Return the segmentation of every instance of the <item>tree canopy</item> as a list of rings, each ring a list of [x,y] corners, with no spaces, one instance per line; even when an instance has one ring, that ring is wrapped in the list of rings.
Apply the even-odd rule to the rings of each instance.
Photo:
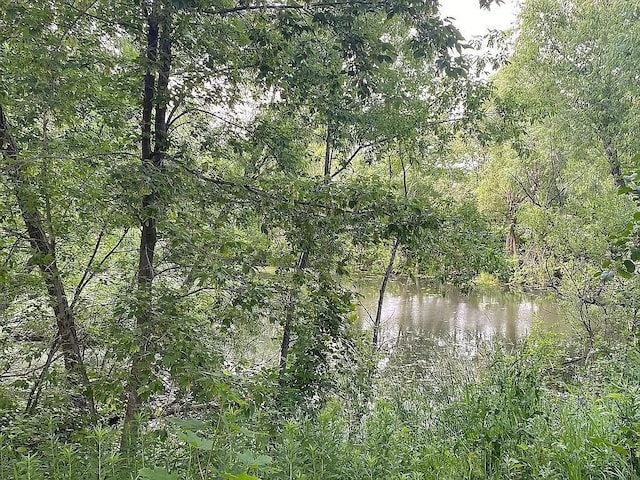
[[[524,3],[508,60],[489,79],[483,71],[486,62],[432,0],[231,1],[227,0],[0,0],[0,423],[21,439],[32,433],[34,445],[45,441],[36,423],[52,418],[51,441],[74,442],[74,435],[111,425],[118,434],[119,474],[148,479],[175,478],[167,470],[132,464],[152,432],[162,449],[185,444],[196,453],[199,478],[251,479],[274,459],[244,451],[214,472],[201,456],[219,448],[198,433],[212,425],[186,418],[188,412],[206,411],[217,418],[218,439],[248,438],[274,453],[279,434],[295,437],[287,420],[299,415],[319,419],[337,398],[351,403],[354,426],[379,406],[375,385],[385,291],[393,274],[470,288],[483,276],[492,282],[552,290],[584,328],[588,353],[603,341],[636,335],[637,323],[637,201],[639,6],[623,0],[588,1],[530,0]],[[357,279],[368,274],[381,281],[370,333],[359,327]],[[536,415],[533,396],[513,410],[519,415]],[[483,463],[487,477],[500,470],[493,460]],[[237,419],[254,419],[265,432]],[[531,381],[522,387],[541,395]],[[175,430],[154,427],[172,421]],[[534,361],[535,376],[545,370]],[[0,433],[0,464],[5,451]]]

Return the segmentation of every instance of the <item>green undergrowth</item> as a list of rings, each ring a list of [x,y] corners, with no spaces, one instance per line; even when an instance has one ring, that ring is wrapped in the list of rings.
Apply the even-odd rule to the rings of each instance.
[[[310,479],[629,479],[640,478],[640,356],[635,348],[627,347],[591,352],[587,364],[567,360],[560,342],[551,338],[530,338],[510,353],[497,346],[476,356],[474,378],[470,378],[464,361],[447,363],[448,375],[408,379],[396,375],[380,375],[369,401],[335,397],[315,413],[284,414],[267,401],[259,404],[248,396],[222,408],[212,408],[197,418],[166,418],[149,421],[133,458],[119,455],[119,430],[115,427],[95,427],[73,432],[62,432],[56,418],[43,414],[30,418],[17,418],[0,435],[0,480],[117,479],[172,480],[182,479],[275,480]]]

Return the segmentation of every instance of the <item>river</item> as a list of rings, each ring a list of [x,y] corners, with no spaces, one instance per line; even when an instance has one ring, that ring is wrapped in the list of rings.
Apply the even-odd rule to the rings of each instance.
[[[479,347],[490,342],[498,342],[509,347],[529,333],[536,322],[544,330],[562,330],[562,323],[556,304],[530,294],[509,292],[497,287],[477,287],[467,294],[453,287],[446,287],[438,291],[428,285],[408,279],[391,279],[385,295],[381,319],[380,345],[384,354],[379,366],[393,365],[420,371],[425,363],[430,362],[438,351],[455,351],[456,355],[471,357],[477,353]],[[359,316],[363,330],[372,328],[372,320],[375,316],[380,279],[362,279],[356,284],[361,296]]]

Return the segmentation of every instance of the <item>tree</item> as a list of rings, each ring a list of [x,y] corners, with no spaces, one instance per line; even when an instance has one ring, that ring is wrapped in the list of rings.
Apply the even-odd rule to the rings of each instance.
[[[637,41],[637,8],[626,2],[609,1],[567,3],[543,0],[526,3],[520,18],[520,30],[510,62],[496,75],[494,96],[491,106],[496,115],[494,122],[487,122],[486,138],[491,138],[511,153],[511,182],[523,200],[516,212],[523,252],[516,278],[554,288],[567,302],[586,329],[591,341],[598,333],[591,322],[601,310],[609,312],[625,306],[615,298],[632,286],[605,284],[594,277],[596,266],[611,254],[603,238],[622,227],[629,200],[616,194],[616,190],[625,185],[624,170],[636,148],[637,140],[630,133],[637,123],[637,103],[628,100],[637,96],[637,82],[633,79],[636,59],[629,46]],[[497,158],[487,164],[489,168],[497,168],[499,164]]]
[[[92,55],[100,42],[87,19],[45,2],[22,4],[7,2],[0,18],[3,34],[0,38],[0,53],[2,60],[3,89],[0,93],[0,130],[2,143],[4,192],[13,196],[23,227],[6,224],[8,238],[13,238],[14,247],[6,253],[5,262],[28,269],[35,265],[42,273],[42,283],[54,313],[56,332],[48,354],[50,360],[61,347],[73,397],[83,411],[95,414],[93,392],[83,358],[82,340],[77,325],[78,305],[85,286],[92,278],[88,270],[93,260],[99,258],[100,239],[108,235],[110,229],[97,223],[109,215],[108,203],[97,195],[109,181],[109,170],[102,170],[100,175],[93,175],[94,159],[103,154],[109,142],[103,139],[114,132],[113,123],[99,121],[118,112],[106,99],[115,92],[108,86],[100,89],[105,72],[112,63],[112,56],[103,52],[88,63],[84,55]],[[50,366],[48,361],[33,386],[27,408],[34,408],[43,377]],[[81,245],[91,233],[99,237],[95,250]],[[10,295],[19,299],[26,286],[18,281]],[[100,213],[94,222],[87,217],[92,205]],[[29,255],[23,256],[20,246],[26,241],[31,250]],[[72,248],[76,249],[76,263],[67,261]],[[8,204],[7,218],[13,217],[13,205]],[[79,179],[85,175],[85,186],[80,186]],[[77,163],[69,157],[81,157]]]
[[[637,85],[635,74],[638,57],[632,46],[638,42],[637,20],[639,13],[636,7],[624,1],[562,3],[551,0],[542,0],[527,3],[521,15],[520,31],[510,63],[499,74],[510,86],[501,93],[501,105],[519,106],[519,112],[526,108],[523,120],[533,117],[538,121],[552,115],[556,124],[562,123],[566,141],[573,145],[586,144],[596,146],[607,161],[612,178],[618,187],[623,185],[621,163],[632,156],[637,144],[633,132],[637,126]]]
[[[29,168],[4,172],[17,191],[15,198],[49,296],[53,299],[70,371],[76,370],[89,404],[92,384],[110,385],[112,397],[126,394],[124,449],[135,444],[136,419],[144,402],[173,381],[194,396],[204,390],[198,368],[216,357],[206,337],[218,325],[234,321],[222,299],[233,298],[241,312],[257,307],[257,293],[239,301],[237,292],[265,287],[253,278],[257,266],[265,264],[270,235],[285,239],[289,272],[298,271],[293,281],[319,287],[313,296],[288,284],[271,290],[267,303],[291,294],[279,319],[285,325],[298,320],[294,297],[302,292],[304,310],[312,313],[308,339],[328,338],[317,357],[324,363],[333,338],[342,334],[352,297],[333,284],[331,273],[345,267],[345,256],[338,246],[345,241],[401,239],[419,216],[412,205],[404,205],[379,178],[359,175],[354,166],[359,160],[374,161],[396,151],[416,156],[435,139],[447,134],[452,112],[465,100],[464,63],[459,54],[461,37],[449,23],[438,18],[436,2],[351,2],[296,4],[244,3],[229,7],[209,2],[150,0],[82,4],[34,3],[27,5],[8,3],[3,15],[2,62],[7,85],[1,99],[4,164]],[[103,338],[73,335],[78,312],[87,328],[101,322]],[[87,366],[81,355],[85,348],[104,360]],[[242,101],[251,105],[251,114],[244,117],[237,110]],[[17,258],[11,246],[2,244],[7,258]],[[300,340],[298,361],[308,354]],[[72,199],[71,215],[62,199]],[[16,245],[26,240],[14,231]],[[56,362],[53,354],[41,372]],[[127,386],[117,385],[125,375]]]

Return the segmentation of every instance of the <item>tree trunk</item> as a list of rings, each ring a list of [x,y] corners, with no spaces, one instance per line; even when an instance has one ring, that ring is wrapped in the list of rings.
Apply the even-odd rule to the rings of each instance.
[[[616,148],[612,145],[611,140],[608,138],[603,141],[605,152],[609,166],[611,174],[613,178],[615,186],[619,188],[625,186],[625,182],[622,173],[621,167]]]
[[[397,250],[399,246],[399,238],[396,238],[393,244],[388,264],[380,287],[377,307],[376,312],[376,317],[373,325],[372,348],[372,352],[374,353],[378,350],[379,337],[379,333],[381,325],[381,319],[384,297],[389,279],[393,271]],[[408,198],[408,191],[406,177],[406,170],[403,158],[404,157],[400,156],[402,172],[403,174],[403,183],[404,197]]]
[[[292,293],[289,297],[280,350],[279,373],[279,385],[282,390],[286,386],[285,378],[288,356],[291,340],[291,329],[295,307],[296,294]],[[328,121],[325,140],[325,150],[323,171],[324,181],[328,184],[331,180],[331,175],[333,152],[333,144],[332,125]],[[307,268],[311,251],[309,246],[301,255],[296,268],[296,274],[301,274]]]
[[[505,244],[507,252],[513,256],[517,255],[518,249],[517,243],[516,226],[516,219],[514,216],[510,221],[509,226],[509,230],[506,237]]]
[[[291,338],[291,326],[295,309],[296,294],[292,293],[289,297],[288,305],[280,350],[279,373],[279,386],[284,389],[285,383],[285,375]],[[296,267],[296,274],[301,275],[307,267],[310,254],[308,249],[303,252]]]
[[[396,238],[393,245],[387,267],[380,287],[376,313],[376,316],[373,325],[372,350],[374,353],[377,351],[379,342],[379,335],[381,324],[382,306],[383,308],[384,297],[389,279],[393,271],[397,250],[399,246],[399,240]]]
[[[325,182],[329,182],[331,178],[331,174],[333,151],[333,147],[332,128],[330,123],[328,123],[325,141],[325,149],[324,168],[323,170]]]
[[[147,16],[147,43],[146,54],[147,70],[144,78],[142,120],[142,137],[141,156],[143,173],[151,186],[151,191],[142,198],[142,219],[137,274],[137,286],[138,299],[135,336],[137,349],[133,355],[127,390],[127,403],[124,421],[124,429],[121,448],[125,451],[132,449],[136,444],[139,427],[136,418],[140,410],[141,400],[139,390],[151,376],[149,361],[150,355],[150,339],[154,325],[152,284],[155,276],[154,260],[157,237],[157,202],[159,193],[156,189],[154,180],[160,175],[168,145],[166,116],[168,99],[168,86],[171,62],[170,22],[168,16],[161,16],[158,3],[154,1],[151,11]]]
[[[9,126],[3,110],[0,105],[0,148],[10,167],[9,173],[23,221],[24,221],[35,260],[42,273],[44,281],[56,319],[57,333],[63,353],[63,359],[72,394],[72,400],[79,410],[94,415],[95,409],[92,389],[85,367],[77,334],[74,314],[69,304],[60,272],[57,263],[54,238],[47,235],[35,195],[30,190],[28,181],[18,158],[18,146],[9,130]]]

